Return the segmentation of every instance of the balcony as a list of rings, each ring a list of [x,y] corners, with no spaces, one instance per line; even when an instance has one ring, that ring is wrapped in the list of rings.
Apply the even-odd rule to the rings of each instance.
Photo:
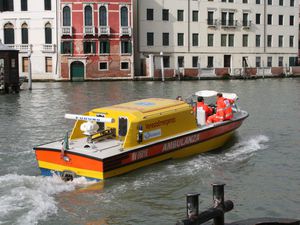
[[[72,36],[72,26],[63,26],[61,32],[62,30],[62,35],[65,36],[63,35]]]
[[[236,28],[237,26],[237,20],[221,20],[221,27],[224,28]]]
[[[120,36],[131,36],[132,32],[131,31],[131,27],[125,26],[127,27],[123,26],[121,27],[120,28]]]
[[[54,53],[56,50],[56,45],[54,44],[44,44],[42,50],[42,52],[47,53]]]
[[[208,27],[216,27],[217,25],[217,20],[209,19],[208,18],[207,23]]]
[[[110,27],[108,26],[99,26],[98,29],[98,35],[101,36],[103,35],[108,36],[110,35]]]
[[[93,35],[91,36],[95,35],[95,27],[93,26],[84,26],[84,35]]]
[[[245,20],[246,21],[242,21],[242,25],[243,29],[250,29],[251,25],[251,21]]]
[[[24,53],[29,51],[31,48],[32,47],[28,44],[9,44],[5,45],[7,46],[14,49],[19,50],[20,53]]]

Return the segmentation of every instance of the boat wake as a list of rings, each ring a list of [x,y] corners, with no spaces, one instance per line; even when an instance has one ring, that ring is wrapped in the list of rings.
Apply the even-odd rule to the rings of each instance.
[[[57,213],[58,209],[55,199],[55,195],[62,192],[71,191],[79,187],[84,187],[96,182],[87,181],[85,178],[77,178],[70,182],[63,182],[60,177],[56,176],[52,177],[30,176],[13,174],[8,174],[0,177],[0,190],[1,194],[0,201],[0,224],[37,224],[41,220],[45,220],[50,215]]]
[[[227,151],[215,153],[209,153],[200,155],[190,160],[183,164],[183,168],[179,169],[176,173],[178,176],[178,173],[184,175],[191,175],[196,174],[200,172],[210,171],[215,168],[221,166],[223,167],[227,165],[236,165],[242,162],[245,162],[251,159],[251,157],[255,155],[256,152],[263,150],[267,148],[267,143],[269,140],[268,136],[260,135],[256,136],[241,141],[230,147]],[[174,168],[174,165],[171,165],[170,168]],[[175,166],[178,168],[178,165]]]
[[[148,186],[169,184],[179,179],[193,180],[194,176],[209,177],[213,176],[214,172],[222,168],[229,166],[237,167],[248,161],[259,151],[266,149],[269,138],[263,135],[259,135],[240,141],[228,149],[222,152],[202,154],[195,157],[168,161],[167,166],[164,162],[130,173],[124,175],[107,182],[109,187],[104,188],[104,192],[98,192],[93,193],[94,198],[103,203],[108,203],[128,192],[129,189],[137,191],[142,190]],[[56,195],[63,192],[69,192],[94,185],[95,181],[89,181],[84,178],[77,178],[70,182],[63,182],[59,176],[49,177],[31,176],[12,174],[8,174],[0,177],[0,190],[1,194],[0,201],[0,224],[36,224],[40,221],[46,220],[49,216],[57,214],[59,202],[57,202]],[[174,190],[180,188],[177,185]]]
[[[269,137],[262,135],[258,135],[240,141],[228,149],[222,152],[202,154],[195,157],[168,161],[168,165],[166,166],[165,162],[144,168],[136,173],[129,173],[118,178],[122,185],[114,185],[109,195],[101,195],[102,200],[108,202],[120,195],[120,193],[125,193],[129,188],[132,190],[138,190],[156,184],[173,182],[177,179],[187,179],[190,177],[198,176],[200,173],[202,177],[209,177],[213,176],[214,171],[219,171],[225,168],[234,168],[234,170],[250,160],[255,154],[255,153],[265,149],[268,147]]]
[[[225,156],[223,157],[225,161],[232,161],[230,160],[242,161],[247,159],[254,155],[255,152],[266,149],[268,147],[266,144],[269,140],[268,136],[260,135],[251,138],[248,140],[243,141],[240,143],[235,144],[229,152],[225,153]]]

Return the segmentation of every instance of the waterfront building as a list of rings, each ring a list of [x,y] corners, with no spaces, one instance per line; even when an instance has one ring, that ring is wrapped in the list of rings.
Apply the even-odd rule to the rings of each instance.
[[[58,57],[57,45],[58,41],[57,28],[57,18],[56,13],[57,4],[56,0],[31,1],[23,0],[2,0],[0,3],[0,38],[4,44],[15,49],[19,50],[19,66],[20,76],[28,76],[29,64],[31,61],[31,71],[33,79],[48,80],[57,79],[59,74],[57,61]]]
[[[189,76],[197,76],[205,74],[218,75],[253,75],[262,73],[271,74],[283,74],[290,66],[294,66],[297,60],[298,50],[297,44],[298,34],[299,5],[297,1],[290,0],[165,0],[139,0],[137,6],[138,33],[136,50],[140,60],[137,64],[137,68],[140,73],[151,77],[160,75],[161,64],[164,65],[165,76],[174,76],[178,75]]]
[[[80,1],[76,0],[60,0],[60,38],[61,78],[69,80],[92,80],[112,78],[132,79],[134,72],[133,48],[132,29],[133,22],[132,17],[132,0],[97,0],[93,1],[85,0]]]

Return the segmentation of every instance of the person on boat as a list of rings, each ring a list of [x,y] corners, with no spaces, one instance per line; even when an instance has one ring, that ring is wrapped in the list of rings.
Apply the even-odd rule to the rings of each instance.
[[[206,116],[206,120],[213,112],[213,109],[211,107],[204,103],[204,98],[202,96],[198,96],[197,101],[197,103],[195,107],[194,106],[194,111],[196,115],[197,109],[201,107],[205,112]]]
[[[207,124],[224,121],[232,119],[233,115],[232,110],[232,106],[231,106],[234,102],[233,100],[229,99],[223,97],[222,93],[217,93],[217,103],[216,101],[217,108],[217,112],[213,115],[209,116],[207,120]]]
[[[178,96],[177,95],[176,100],[183,101],[183,100],[182,96]]]

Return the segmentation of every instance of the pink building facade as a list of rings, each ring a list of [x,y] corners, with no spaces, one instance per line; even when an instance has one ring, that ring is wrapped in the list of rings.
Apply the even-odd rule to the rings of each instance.
[[[109,78],[125,78],[132,79],[134,68],[132,28],[133,23],[132,18],[132,0],[97,0],[93,1],[83,0],[61,0],[60,7],[61,28],[60,33],[61,40],[60,47],[60,55],[61,63],[60,67],[61,73],[61,78],[67,80],[99,80]]]

